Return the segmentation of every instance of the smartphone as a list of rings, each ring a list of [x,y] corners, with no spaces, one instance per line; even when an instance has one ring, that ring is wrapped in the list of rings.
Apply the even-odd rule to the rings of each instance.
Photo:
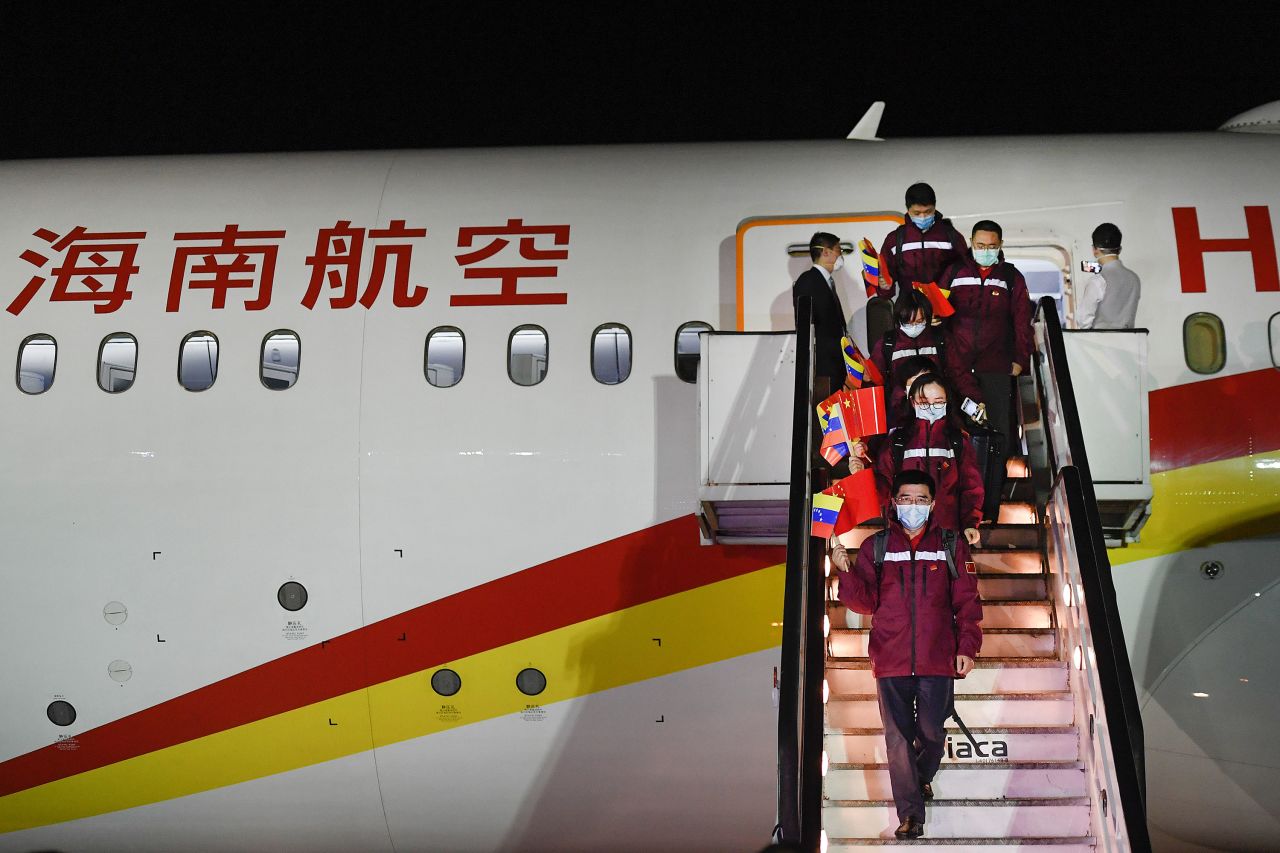
[[[1081,261],[1081,269],[1083,272],[1094,273],[1100,273],[1101,269],[1101,264],[1096,261],[1086,261]]]

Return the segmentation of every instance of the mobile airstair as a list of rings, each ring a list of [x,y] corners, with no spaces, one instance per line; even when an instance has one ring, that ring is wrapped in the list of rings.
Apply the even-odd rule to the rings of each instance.
[[[808,851],[851,850],[894,844],[944,850],[1149,851],[1145,818],[1142,726],[1105,550],[1107,536],[1099,517],[1062,335],[1052,299],[1037,306],[1035,369],[1021,383],[1024,457],[1011,459],[999,523],[982,529],[982,542],[973,552],[984,606],[984,644],[974,672],[957,684],[956,710],[972,732],[972,742],[950,720],[946,752],[927,809],[924,839],[898,842],[892,834],[898,823],[890,792],[882,728],[867,653],[870,621],[840,606],[822,540],[809,536],[810,495],[825,486],[825,471],[812,463],[811,329],[801,322],[790,362],[795,370],[787,571],[779,729],[779,808],[775,837]],[[878,528],[870,525],[844,535],[851,550]]]

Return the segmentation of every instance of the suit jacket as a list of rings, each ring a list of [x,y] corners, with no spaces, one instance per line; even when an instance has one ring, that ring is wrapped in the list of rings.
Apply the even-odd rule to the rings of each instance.
[[[844,385],[846,373],[840,342],[847,328],[842,306],[823,274],[816,268],[812,267],[799,276],[793,287],[793,308],[797,306],[801,295],[811,296],[815,336],[815,374],[832,378],[835,389]]]

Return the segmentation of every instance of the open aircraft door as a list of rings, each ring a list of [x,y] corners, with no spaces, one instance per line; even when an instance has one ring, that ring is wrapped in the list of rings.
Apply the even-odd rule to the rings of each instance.
[[[837,235],[848,251],[844,268],[835,274],[837,290],[846,313],[850,314],[849,327],[857,344],[866,352],[867,340],[867,302],[856,245],[859,239],[867,237],[878,250],[887,235],[903,221],[901,214],[888,212],[755,217],[742,220],[737,229],[736,240],[737,330],[742,331],[786,331],[795,329],[791,287],[796,278],[812,265],[806,248],[814,231],[826,231]]]

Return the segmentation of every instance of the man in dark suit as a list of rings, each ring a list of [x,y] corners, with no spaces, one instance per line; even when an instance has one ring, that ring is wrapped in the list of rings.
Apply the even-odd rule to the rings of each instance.
[[[847,376],[841,346],[841,338],[847,335],[847,320],[834,285],[833,274],[843,266],[844,260],[839,238],[827,232],[816,232],[809,241],[809,251],[813,266],[798,277],[793,287],[793,305],[797,305],[801,296],[811,296],[815,339],[815,372],[819,387],[815,389],[819,400],[845,386]],[[820,380],[824,376],[831,382],[825,395]]]

